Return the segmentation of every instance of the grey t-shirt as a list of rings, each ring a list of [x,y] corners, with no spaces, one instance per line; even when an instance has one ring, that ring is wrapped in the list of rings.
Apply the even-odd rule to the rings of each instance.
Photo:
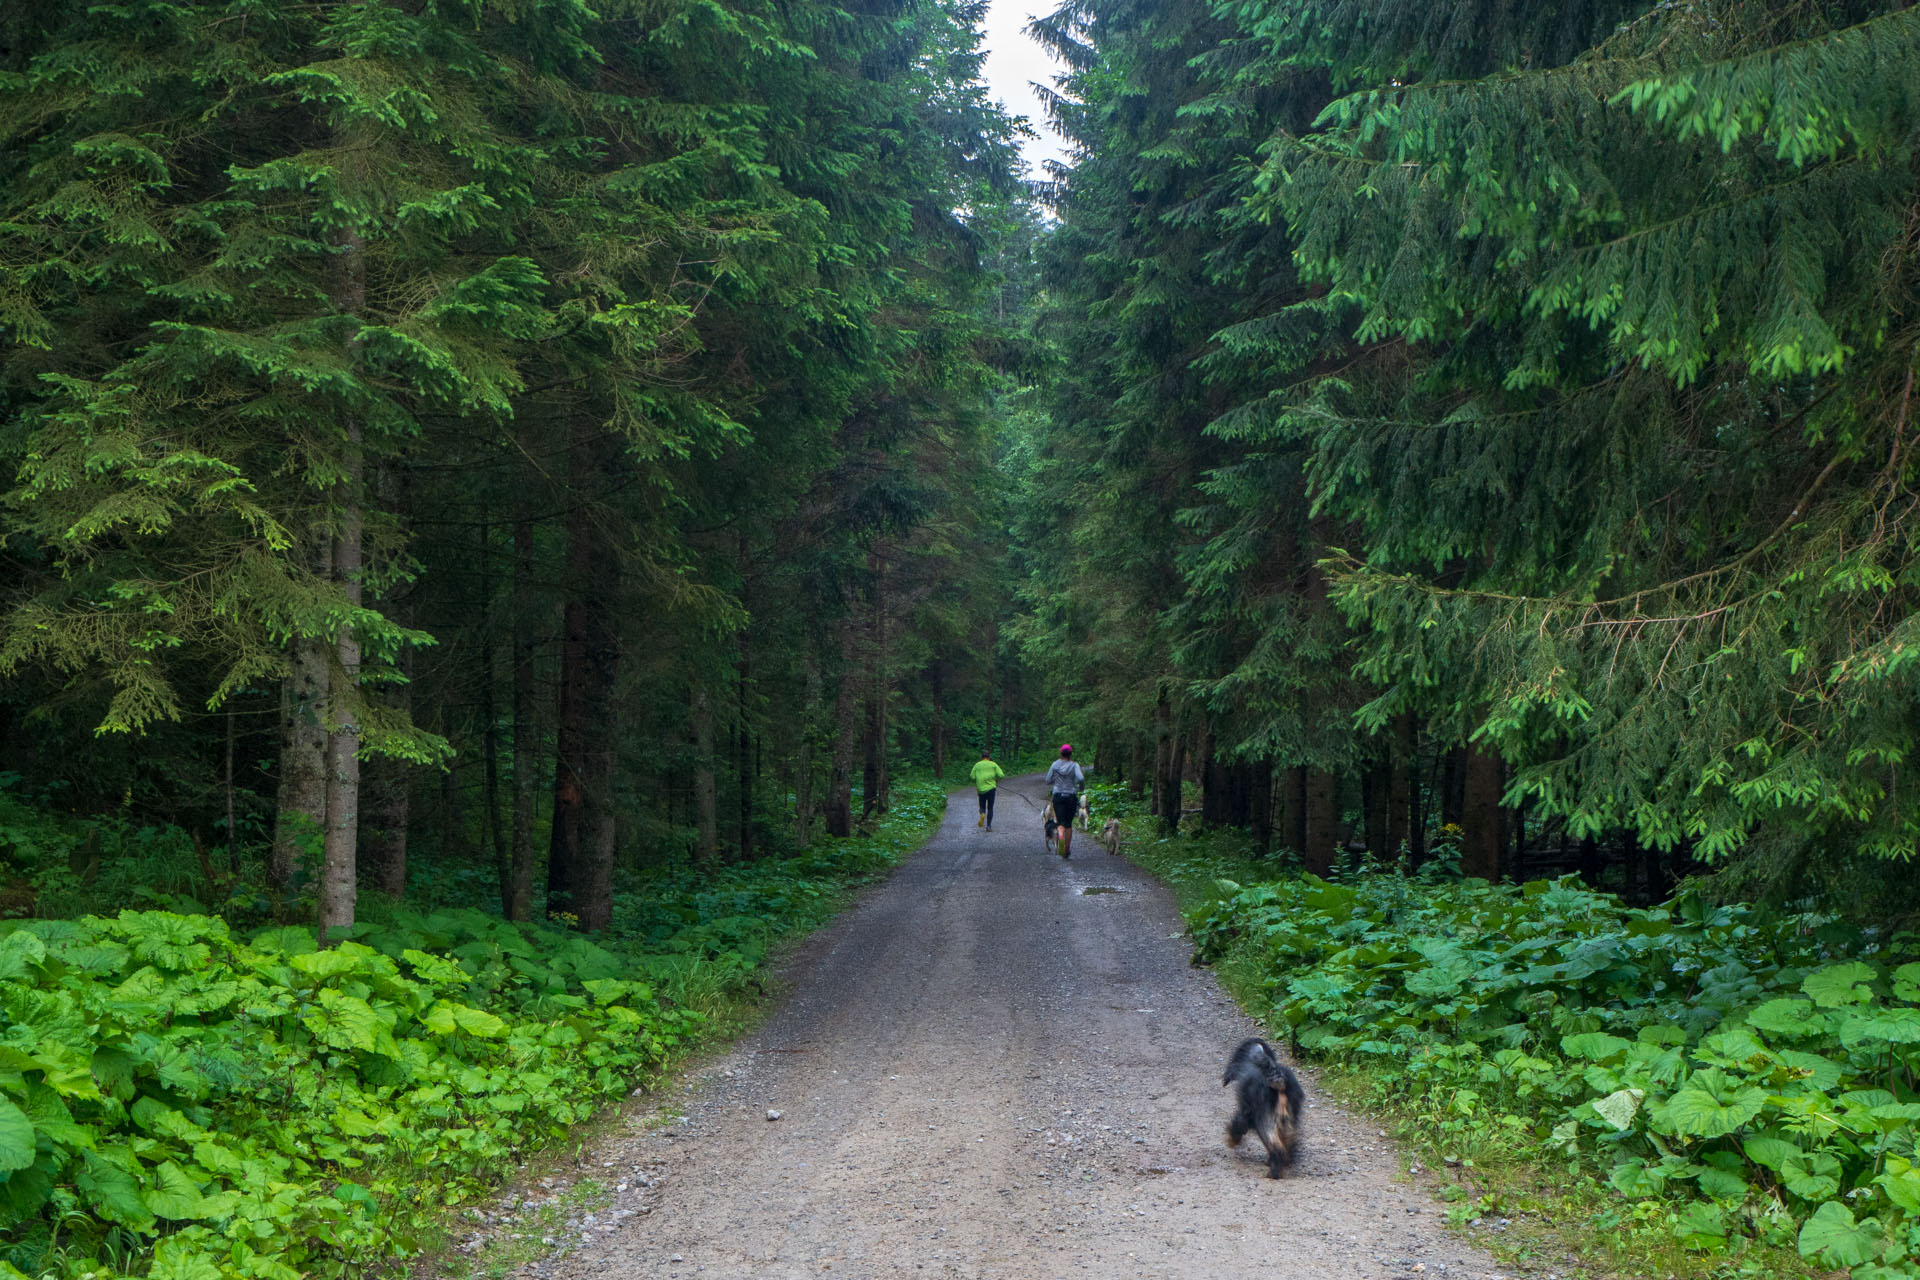
[[[1078,794],[1084,781],[1084,771],[1076,762],[1061,758],[1052,763],[1047,774],[1047,784],[1051,792],[1058,794]]]

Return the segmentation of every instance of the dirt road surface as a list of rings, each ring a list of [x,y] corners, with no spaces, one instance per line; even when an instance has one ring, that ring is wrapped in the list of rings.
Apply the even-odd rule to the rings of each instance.
[[[1231,1047],[1254,1030],[1204,970],[1194,969],[1171,896],[1145,873],[1082,837],[1067,863],[1043,852],[1036,777],[1003,783],[993,832],[979,830],[971,790],[956,793],[941,830],[886,883],[802,950],[790,970],[791,993],[756,1034],[697,1074],[664,1113],[682,1118],[612,1136],[587,1162],[619,1192],[577,1230],[579,1248],[526,1269],[541,1280],[626,1280],[644,1277],[956,1277],[1009,1280],[1079,1277],[1261,1277],[1265,1280],[1486,1280],[1512,1271],[1445,1231],[1436,1202],[1401,1180],[1402,1161],[1373,1126],[1310,1097],[1301,1155],[1290,1178],[1267,1180],[1256,1142],[1231,1151],[1221,1139],[1230,1104],[1219,1075]]]

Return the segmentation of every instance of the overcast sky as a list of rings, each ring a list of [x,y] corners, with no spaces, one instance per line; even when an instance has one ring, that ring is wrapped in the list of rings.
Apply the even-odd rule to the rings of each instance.
[[[1024,140],[1023,150],[1036,178],[1045,176],[1042,166],[1044,161],[1065,159],[1064,143],[1049,127],[1044,110],[1030,88],[1030,82],[1049,83],[1060,68],[1050,55],[1024,33],[1025,24],[1034,16],[1055,7],[1047,0],[993,0],[984,23],[986,57],[985,74],[991,96],[1003,103],[1012,115],[1026,117],[1038,137]]]

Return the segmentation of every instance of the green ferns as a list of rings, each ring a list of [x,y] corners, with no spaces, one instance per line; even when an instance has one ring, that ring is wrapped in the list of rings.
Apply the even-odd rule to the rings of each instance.
[[[1856,1280],[1920,1276],[1920,964],[1832,963],[1843,935],[1808,919],[1779,920],[1690,898],[1638,911],[1568,880],[1503,887],[1372,874],[1335,884],[1311,876],[1242,886],[1226,879],[1192,917],[1199,960],[1216,961],[1233,952],[1262,972],[1274,1015],[1307,1053],[1365,1064],[1394,1096],[1422,1102],[1446,1126],[1483,1129],[1505,1117],[1608,1184],[1690,1248],[1737,1252],[1747,1238],[1791,1246],[1822,1267],[1853,1267]]]

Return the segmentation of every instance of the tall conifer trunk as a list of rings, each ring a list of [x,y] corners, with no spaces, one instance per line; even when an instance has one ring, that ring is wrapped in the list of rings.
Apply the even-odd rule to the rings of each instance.
[[[1495,881],[1501,877],[1503,837],[1500,801],[1504,785],[1504,766],[1499,756],[1478,746],[1468,746],[1463,753],[1463,781],[1461,867],[1463,875]]]
[[[349,624],[335,634],[328,722],[325,829],[319,908],[319,943],[328,946],[333,930],[351,927],[355,919],[360,770],[357,696],[361,657],[358,637]],[[335,586],[351,607],[362,602],[364,441],[362,422],[356,417],[347,418],[340,480],[337,491],[331,570]],[[335,312],[357,319],[366,306],[365,245],[359,233],[350,230],[338,233],[327,269],[330,299]]]
[[[1267,759],[1257,759],[1252,763],[1249,790],[1249,810],[1250,828],[1256,852],[1263,856],[1271,852],[1274,822],[1273,804],[1275,792],[1273,765]]]
[[[751,659],[747,646],[748,636],[743,632],[737,668],[736,705],[737,723],[736,746],[736,770],[738,794],[738,856],[743,863],[753,857],[753,817],[754,777],[752,743],[749,722],[749,688],[751,676]]]
[[[833,750],[824,824],[829,835],[844,837],[852,832],[851,791],[855,728],[858,710],[859,673],[857,667],[856,618],[849,598],[847,615],[840,624],[840,644],[842,669],[836,696]]]
[[[581,868],[585,810],[587,726],[588,649],[591,624],[587,595],[592,589],[591,574],[595,533],[591,516],[595,425],[582,407],[573,408],[569,438],[569,486],[572,505],[567,518],[567,600],[563,610],[561,663],[547,888],[549,911],[573,912]]]
[[[512,670],[513,829],[510,879],[504,909],[509,920],[524,921],[532,917],[533,835],[537,763],[537,718],[534,671],[536,641],[533,602],[533,523],[531,498],[523,485],[515,505],[512,601],[514,612]]]
[[[1418,824],[1415,809],[1416,726],[1411,712],[1395,717],[1392,726],[1393,737],[1387,784],[1388,827],[1387,832],[1388,856],[1397,858],[1404,847],[1417,859],[1419,851],[1413,844],[1414,831]]]
[[[326,820],[327,728],[331,681],[325,640],[297,636],[289,643],[289,670],[282,687],[282,718],[274,835],[269,858],[269,881],[282,893],[293,891],[304,852],[320,843]],[[330,548],[323,548],[313,557],[320,573],[330,561]]]
[[[813,821],[815,770],[813,732],[821,701],[821,678],[818,656],[809,644],[804,662],[803,685],[803,711],[797,734],[795,773],[795,804],[794,825],[796,845],[803,849],[810,846]]]
[[[710,692],[703,686],[695,690],[692,700],[691,720],[694,742],[693,787],[696,818],[696,860],[704,864],[718,860],[718,815],[716,775],[714,757],[714,714]]]
[[[1279,778],[1279,794],[1276,801],[1277,826],[1283,847],[1304,856],[1306,849],[1306,771],[1303,767],[1295,766],[1281,770]]]
[[[616,694],[621,653],[610,598],[593,602],[588,649],[587,734],[583,755],[586,806],[583,836],[583,864],[576,870],[575,910],[581,930],[595,933],[610,926],[612,911],[612,875],[617,855],[618,701]],[[603,562],[606,576],[596,575],[602,590],[614,592],[617,566]]]
[[[929,682],[931,709],[930,735],[934,777],[938,780],[944,781],[945,753],[945,717],[943,663],[937,660],[929,668]]]
[[[1338,780],[1329,770],[1309,769],[1305,771],[1305,789],[1303,847],[1302,852],[1306,870],[1323,877],[1331,872],[1339,838]]]

